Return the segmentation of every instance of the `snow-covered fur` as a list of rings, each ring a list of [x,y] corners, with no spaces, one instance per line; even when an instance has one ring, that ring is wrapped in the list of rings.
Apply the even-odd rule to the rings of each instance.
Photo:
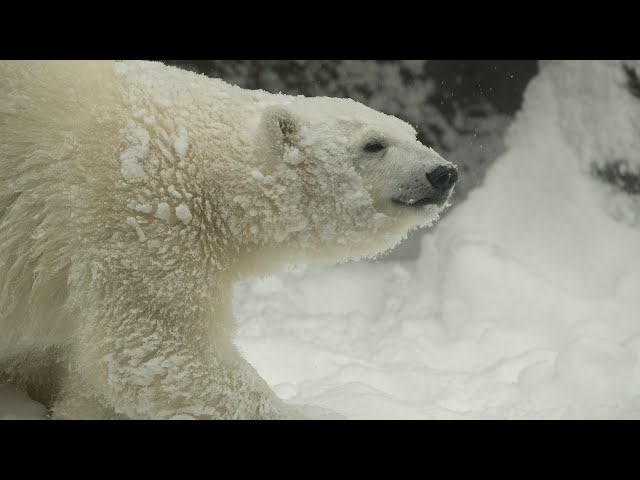
[[[415,130],[408,124],[347,99],[293,97],[246,90],[188,72],[149,62],[2,62],[0,70],[0,381],[12,381],[52,405],[54,418],[299,418],[299,412],[281,402],[232,344],[231,284],[244,276],[265,273],[286,262],[319,260],[333,262],[375,255],[397,244],[411,228],[432,223],[447,201],[415,207],[412,197],[431,191],[426,175],[436,167],[450,164],[415,139]],[[384,149],[363,148],[373,142],[382,142]],[[406,204],[392,201],[399,190]]]

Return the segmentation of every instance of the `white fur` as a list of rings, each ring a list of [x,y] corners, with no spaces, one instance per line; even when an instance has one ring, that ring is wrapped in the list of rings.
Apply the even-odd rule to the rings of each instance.
[[[285,261],[339,261],[375,255],[397,244],[411,228],[433,222],[442,207],[407,208],[390,203],[389,198],[401,183],[417,178],[424,183],[425,170],[448,163],[415,140],[415,131],[409,125],[350,100],[295,97],[246,90],[188,72],[149,62],[2,62],[0,70],[0,378],[23,385],[53,402],[54,417],[69,418],[290,418],[300,415],[280,401],[234,347],[230,297],[232,283],[243,276],[267,272]],[[379,156],[363,154],[361,146],[372,134],[386,137],[390,147]],[[51,363],[65,368],[49,370]]]

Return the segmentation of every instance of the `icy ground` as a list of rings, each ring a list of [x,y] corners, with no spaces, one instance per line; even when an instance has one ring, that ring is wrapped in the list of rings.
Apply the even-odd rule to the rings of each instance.
[[[318,405],[351,419],[575,418],[640,418],[640,203],[637,198],[593,177],[592,170],[623,160],[627,173],[640,174],[640,100],[628,89],[629,77],[619,62],[553,62],[546,65],[528,87],[523,108],[507,133],[505,154],[495,163],[483,184],[424,238],[421,257],[415,264],[359,263],[326,268],[304,267],[237,285],[234,309],[239,321],[237,344],[280,397],[292,403]],[[0,390],[0,418],[41,417],[41,406],[6,388]]]

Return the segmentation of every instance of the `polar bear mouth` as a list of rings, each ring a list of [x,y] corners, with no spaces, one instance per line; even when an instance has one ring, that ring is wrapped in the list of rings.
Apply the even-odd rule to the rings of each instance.
[[[427,196],[417,200],[412,199],[404,200],[406,199],[393,198],[391,202],[401,205],[414,208],[423,206],[428,205],[440,205],[445,203],[450,195],[438,195],[436,196]]]

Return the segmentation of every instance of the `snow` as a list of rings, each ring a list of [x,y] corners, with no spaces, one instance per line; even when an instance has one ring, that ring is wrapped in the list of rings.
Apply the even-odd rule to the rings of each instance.
[[[188,138],[186,133],[184,133],[179,137],[178,137],[174,143],[174,147],[176,151],[180,156],[184,156],[186,153],[188,149],[189,144],[188,142]]]
[[[190,209],[183,203],[176,207],[175,212],[176,210],[176,217],[185,224],[186,224],[190,223],[192,219],[192,215]]]
[[[527,89],[524,106],[505,136],[505,152],[494,164],[481,187],[477,188],[424,238],[418,262],[352,263],[323,268],[300,266],[279,274],[243,281],[234,288],[234,313],[238,320],[236,344],[277,394],[288,402],[351,419],[590,418],[640,419],[640,265],[637,199],[591,176],[591,168],[624,158],[635,169],[640,161],[640,103],[626,90],[624,72],[619,62],[575,62],[547,62]],[[0,387],[0,418],[42,418],[45,410],[8,387]],[[184,203],[176,208],[176,216],[186,224],[192,215]],[[169,204],[160,203],[155,216],[170,216]],[[140,227],[132,216],[130,224],[140,234]]]
[[[169,185],[168,190],[168,191],[173,197],[177,199],[181,199],[182,197],[182,195],[177,191],[173,185]]]
[[[256,180],[261,181],[263,181],[265,177],[264,176],[258,169],[253,169],[250,173],[252,177]]]
[[[133,228],[138,236],[139,241],[141,242],[145,241],[146,237],[142,229],[137,221],[134,217],[128,217],[127,220],[127,224]]]
[[[157,205],[157,209],[155,215],[156,217],[166,221],[170,220],[171,216],[171,213],[169,204],[165,202],[162,202]]]
[[[152,206],[146,203],[140,203],[130,202],[128,206],[128,207],[137,212],[142,213],[151,213],[152,211]]]
[[[149,153],[149,133],[145,129],[129,125],[131,129],[127,138],[128,146],[123,152],[120,157],[121,163],[121,173],[126,180],[133,182],[147,179],[147,175],[139,161],[148,157]]]
[[[125,179],[129,181],[142,180],[146,179],[146,174],[135,155],[138,153],[137,147],[135,147],[126,150],[121,156],[122,166],[122,174]]]

